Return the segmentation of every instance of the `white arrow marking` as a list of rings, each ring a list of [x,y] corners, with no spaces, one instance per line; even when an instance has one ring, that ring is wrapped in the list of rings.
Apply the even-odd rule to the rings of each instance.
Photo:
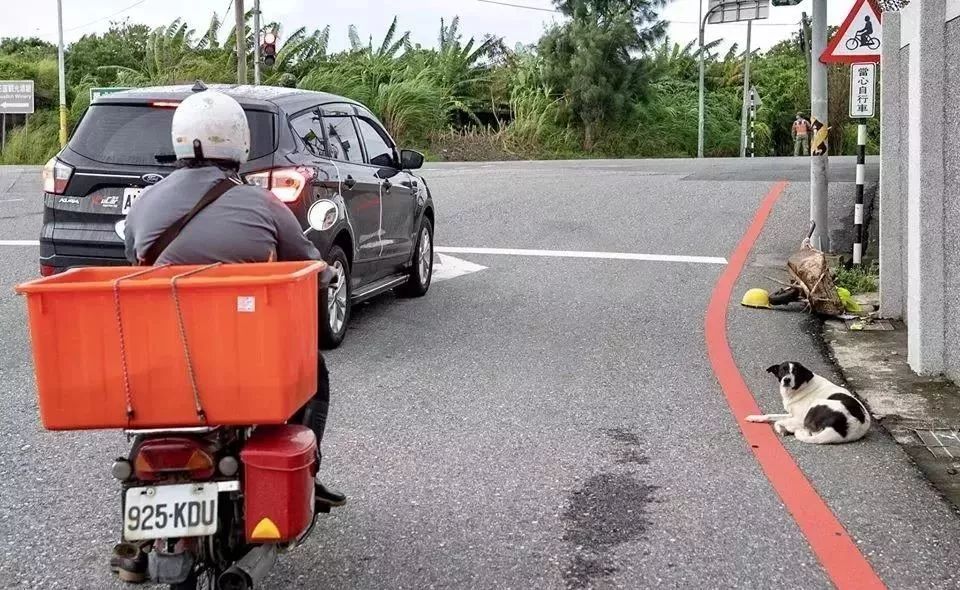
[[[439,282],[480,271],[486,269],[487,267],[454,257],[437,253],[433,273],[432,282]]]
[[[0,103],[0,107],[5,108],[11,107],[16,108],[25,108],[29,107],[29,103],[12,103],[4,102]]]

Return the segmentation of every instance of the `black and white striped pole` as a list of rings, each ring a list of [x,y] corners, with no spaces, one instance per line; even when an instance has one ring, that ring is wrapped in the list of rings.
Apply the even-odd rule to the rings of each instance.
[[[756,93],[754,88],[751,88],[750,93],[750,116],[749,123],[750,127],[749,150],[750,158],[755,157],[755,132],[756,110]]]
[[[866,120],[874,116],[875,106],[875,63],[855,63],[851,65],[850,78],[850,117],[858,120],[856,179],[856,191],[854,213],[854,226],[853,265],[862,265],[863,245],[865,162],[865,155],[867,139],[867,129]]]
[[[853,264],[858,265],[862,264],[863,242],[864,200],[865,165],[865,155],[867,136],[867,127],[865,123],[859,123],[858,128],[857,164],[856,171],[856,190],[854,220],[854,227],[855,239],[853,247]]]

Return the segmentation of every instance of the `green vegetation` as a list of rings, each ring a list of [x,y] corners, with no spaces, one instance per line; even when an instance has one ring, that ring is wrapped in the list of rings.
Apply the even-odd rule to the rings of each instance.
[[[380,40],[363,40],[354,26],[349,29],[351,49],[329,53],[330,27],[282,34],[275,66],[264,69],[264,84],[329,91],[356,99],[372,108],[402,145],[424,150],[433,159],[579,158],[584,157],[690,157],[696,154],[698,50],[693,43],[682,46],[665,37],[666,23],[657,15],[667,0],[554,0],[565,21],[548,29],[537,44],[509,48],[496,36],[463,39],[458,18],[440,21],[436,49],[413,44],[396,19]],[[91,86],[138,86],[177,83],[236,81],[235,31],[214,15],[205,31],[198,32],[179,20],[154,30],[140,24],[114,23],[106,33],[85,36],[66,48],[67,94],[71,129],[86,110]],[[58,150],[56,47],[37,39],[0,39],[0,79],[35,79],[38,111],[25,126],[22,117],[8,117],[8,139],[0,163],[42,163]],[[796,112],[808,112],[807,70],[799,32],[767,51],[751,56],[752,81],[763,97],[756,128],[758,155],[792,153],[790,126]],[[735,46],[721,56],[717,40],[706,47],[706,153],[710,156],[735,156],[739,149],[743,53]],[[847,69],[840,67],[830,70],[831,150],[853,153],[856,132],[846,122]],[[244,31],[252,60],[253,30]]]
[[[879,268],[877,263],[858,267],[854,266],[849,268],[839,267],[835,269],[834,274],[835,286],[845,288],[852,294],[876,292],[878,288],[879,274]]]

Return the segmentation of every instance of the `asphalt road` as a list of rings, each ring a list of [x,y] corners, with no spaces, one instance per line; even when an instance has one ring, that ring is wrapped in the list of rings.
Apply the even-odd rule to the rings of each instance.
[[[704,314],[722,264],[456,253],[487,269],[436,284],[424,299],[402,300],[387,295],[358,308],[346,344],[328,357],[334,394],[323,468],[326,480],[351,495],[348,506],[321,520],[309,543],[282,559],[267,585],[276,588],[830,588],[830,580],[744,442],[708,361],[704,341]],[[537,162],[433,165],[424,172],[438,203],[437,243],[446,247],[528,249],[726,257],[733,250],[775,179],[792,181],[767,224],[734,293],[769,281],[805,233],[808,197],[805,158],[791,159]],[[12,285],[36,275],[35,247],[0,246],[0,471],[0,588],[116,588],[103,563],[118,530],[118,488],[108,475],[110,460],[126,450],[120,433],[47,433],[37,421],[23,303],[11,293]],[[838,447],[785,445],[889,588],[956,588],[960,582],[960,521],[887,435],[876,429],[861,443]],[[764,367],[786,359],[802,361],[836,380],[816,338],[817,326],[803,314],[764,312],[731,306],[728,329],[735,360],[762,407],[774,412],[779,394]],[[36,169],[0,168],[0,240],[35,240],[41,212]],[[835,222],[842,225],[853,196],[850,160],[833,165]]]

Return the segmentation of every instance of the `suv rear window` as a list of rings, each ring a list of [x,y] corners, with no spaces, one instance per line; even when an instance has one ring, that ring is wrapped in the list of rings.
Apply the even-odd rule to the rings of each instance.
[[[72,150],[90,159],[106,163],[128,165],[173,165],[173,148],[171,138],[171,126],[174,108],[160,108],[143,105],[93,105],[83,118],[69,144]],[[263,111],[246,110],[251,136],[250,160],[261,157],[274,152],[274,114]]]

